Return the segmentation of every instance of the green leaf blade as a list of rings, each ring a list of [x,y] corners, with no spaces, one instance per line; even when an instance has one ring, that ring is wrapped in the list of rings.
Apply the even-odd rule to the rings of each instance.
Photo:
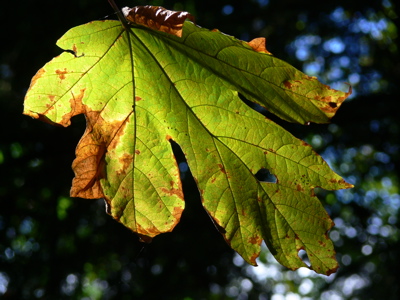
[[[328,274],[337,269],[333,246],[327,235],[333,223],[314,194],[315,187],[331,190],[352,187],[338,175],[306,144],[244,104],[238,93],[263,106],[285,120],[303,124],[309,122],[325,123],[329,121],[349,93],[333,90],[271,55],[256,51],[246,43],[218,32],[200,28],[189,22],[185,22],[182,38],[134,25],[127,32],[118,21],[94,22],[71,29],[57,42],[61,48],[73,51],[76,55],[66,52],[45,65],[34,78],[25,100],[24,114],[68,127],[71,117],[82,113],[86,116],[87,128],[77,147],[73,168],[75,172],[71,196],[88,198],[105,198],[111,215],[143,238],[152,238],[161,233],[171,231],[179,221],[184,208],[183,193],[179,173],[170,142],[175,141],[181,147],[199,189],[203,205],[228,243],[248,262],[255,265],[263,240],[280,263],[291,269],[307,266],[297,255],[301,248],[307,252],[312,267],[317,273]],[[263,167],[276,177],[275,183],[260,182],[255,174]]]

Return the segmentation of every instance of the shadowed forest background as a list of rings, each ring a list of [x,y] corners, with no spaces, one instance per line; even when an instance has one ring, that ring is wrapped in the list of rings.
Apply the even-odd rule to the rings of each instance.
[[[75,117],[69,128],[54,127],[22,115],[24,95],[34,74],[47,62],[62,52],[54,43],[70,28],[93,20],[116,19],[107,0],[74,0],[65,2],[20,0],[4,2],[1,9],[0,88],[0,299],[269,299],[273,300],[328,299],[398,299],[400,292],[400,230],[400,194],[399,190],[400,162],[400,132],[399,103],[400,96],[399,11],[393,0],[343,1],[252,0],[244,1],[202,0],[162,1],[117,1],[119,7],[151,4],[192,13],[200,26],[211,29],[216,28],[225,33],[247,41],[260,36],[267,37],[267,50],[306,73],[337,89],[347,91],[350,83],[354,93],[343,105],[331,124],[303,126],[291,124],[272,118],[296,136],[310,143],[335,170],[356,188],[334,192],[318,190],[319,197],[336,224],[329,235],[335,244],[340,270],[326,278],[303,268],[296,271],[289,271],[277,264],[266,248],[261,254],[258,267],[249,266],[228,247],[201,206],[197,188],[182,160],[181,164],[186,204],[182,220],[173,232],[159,236],[143,248],[137,236],[106,214],[103,201],[69,198],[69,190],[73,174],[71,168],[75,147],[85,128],[83,116]]]

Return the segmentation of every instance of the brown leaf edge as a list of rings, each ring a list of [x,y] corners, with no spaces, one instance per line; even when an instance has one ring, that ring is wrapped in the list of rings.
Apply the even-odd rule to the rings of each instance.
[[[253,39],[249,42],[244,42],[248,45],[253,48],[254,51],[264,53],[271,55],[273,54],[267,50],[266,45],[266,38],[262,37],[261,37]]]

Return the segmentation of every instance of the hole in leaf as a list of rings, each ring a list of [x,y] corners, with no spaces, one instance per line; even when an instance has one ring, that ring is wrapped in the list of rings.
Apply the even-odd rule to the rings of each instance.
[[[268,169],[262,168],[255,174],[255,176],[259,181],[264,182],[276,183],[277,181],[277,180],[276,176],[271,173],[270,172]]]
[[[304,249],[300,249],[298,253],[299,258],[309,267],[311,267],[311,264],[306,251]]]
[[[337,104],[333,102],[329,102],[329,106],[332,108],[336,108],[337,106]]]

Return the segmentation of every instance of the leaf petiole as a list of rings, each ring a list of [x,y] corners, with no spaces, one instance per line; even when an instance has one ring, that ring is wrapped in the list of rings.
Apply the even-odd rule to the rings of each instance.
[[[109,4],[111,5],[118,17],[118,18],[126,30],[128,31],[129,27],[127,21],[125,17],[121,12],[121,11],[116,4],[114,0],[108,0]]]

